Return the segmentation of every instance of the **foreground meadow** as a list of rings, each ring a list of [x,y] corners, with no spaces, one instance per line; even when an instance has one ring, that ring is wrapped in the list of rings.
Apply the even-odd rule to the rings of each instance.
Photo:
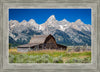
[[[17,52],[17,49],[9,49],[9,63],[91,63],[91,52],[90,51],[80,52],[72,52],[57,50],[47,50],[33,51],[25,53]]]

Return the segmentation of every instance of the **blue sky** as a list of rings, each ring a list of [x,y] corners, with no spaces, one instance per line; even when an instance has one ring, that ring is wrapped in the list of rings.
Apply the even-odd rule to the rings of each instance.
[[[56,19],[59,21],[63,20],[64,18],[70,22],[74,22],[78,19],[80,19],[86,24],[91,24],[91,9],[9,9],[9,21],[12,20],[16,20],[20,22],[24,20],[29,21],[31,19],[33,19],[37,22],[35,23],[41,24],[45,22],[51,15],[55,15]]]

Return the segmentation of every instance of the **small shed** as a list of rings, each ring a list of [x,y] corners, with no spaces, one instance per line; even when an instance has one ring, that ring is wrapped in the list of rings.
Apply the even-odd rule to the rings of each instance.
[[[38,50],[49,49],[64,50],[68,49],[67,48],[67,47],[63,45],[57,44],[55,39],[51,34],[49,35],[35,35],[33,36],[28,44],[18,46],[17,49],[19,52],[26,52],[34,50]]]

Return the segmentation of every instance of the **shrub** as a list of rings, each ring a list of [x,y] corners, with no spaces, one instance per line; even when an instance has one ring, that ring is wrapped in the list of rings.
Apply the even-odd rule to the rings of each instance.
[[[50,62],[49,59],[44,59],[43,63],[49,63]]]
[[[89,57],[87,57],[82,59],[78,58],[73,58],[66,61],[65,63],[90,63],[91,62],[91,58]]]
[[[47,54],[43,54],[42,57],[45,58],[49,58],[51,57]]]
[[[80,51],[80,47],[76,47],[74,50],[75,52],[79,52]]]
[[[63,63],[63,61],[61,57],[57,57],[53,59],[53,63]]]
[[[14,63],[14,57],[15,59],[14,55],[10,54],[9,57],[9,63]]]
[[[87,57],[83,59],[82,62],[83,63],[90,63],[91,62],[91,58],[89,57]]]
[[[37,59],[36,58],[36,63],[43,63],[43,59],[41,58]]]
[[[81,63],[82,60],[78,58],[73,58],[68,60],[64,63]]]

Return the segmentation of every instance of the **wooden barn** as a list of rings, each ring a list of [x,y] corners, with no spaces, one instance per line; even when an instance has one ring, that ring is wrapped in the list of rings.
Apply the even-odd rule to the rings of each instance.
[[[34,50],[38,50],[49,49],[64,50],[68,49],[67,48],[67,47],[56,43],[56,41],[54,37],[50,34],[51,35],[34,35],[34,37],[32,37],[29,43],[24,45],[18,46],[17,49],[19,52],[26,52]]]

